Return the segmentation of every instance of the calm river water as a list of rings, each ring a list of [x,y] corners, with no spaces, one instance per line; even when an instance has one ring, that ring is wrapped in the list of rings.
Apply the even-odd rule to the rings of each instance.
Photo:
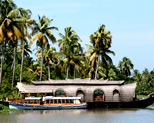
[[[76,110],[55,110],[29,111],[17,111],[6,113],[0,113],[0,123],[154,123],[154,105],[147,108],[141,109],[96,109]]]

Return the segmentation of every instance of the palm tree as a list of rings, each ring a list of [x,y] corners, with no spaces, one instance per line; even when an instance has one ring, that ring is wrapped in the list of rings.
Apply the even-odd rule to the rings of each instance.
[[[42,49],[41,53],[42,52],[41,68],[40,81],[42,80],[43,63],[43,51],[45,47],[45,45],[49,43],[48,40],[49,39],[53,42],[51,43],[55,43],[56,41],[56,39],[52,33],[52,29],[54,29],[58,30],[58,28],[54,27],[49,27],[50,23],[51,23],[52,19],[50,20],[44,16],[41,18],[39,15],[39,20],[38,24],[36,23],[35,22],[34,28],[32,34],[34,35],[31,40],[30,43],[31,44],[35,41],[33,40],[37,40],[36,45],[40,47]]]
[[[19,9],[16,9],[16,5],[11,1],[13,0],[3,0],[5,1],[0,1],[1,3],[1,8],[2,8],[1,12],[0,27],[0,35],[2,39],[1,41],[2,47],[2,54],[1,67],[1,71],[0,84],[1,86],[2,76],[3,65],[4,57],[4,53],[5,53],[4,49],[4,45],[7,43],[13,45],[11,46],[15,46],[14,49],[14,64],[13,62],[14,66],[13,74],[12,85],[13,85],[14,80],[15,66],[15,62],[16,50],[17,40],[21,38],[22,34],[22,30],[21,29],[22,25],[21,21],[22,21],[24,20],[20,18],[19,13]]]
[[[0,0],[0,9],[1,7],[0,12],[0,42],[2,54],[1,57],[1,66],[0,81],[0,86],[1,88],[2,80],[3,66],[4,59],[5,53],[5,46],[7,39],[3,37],[3,33],[5,32],[2,31],[2,27],[1,26],[4,21],[7,17],[8,13],[10,13],[10,11],[11,11],[16,8],[16,7],[15,3],[11,0]]]
[[[54,51],[56,51],[56,50],[53,46],[51,49],[49,43],[47,46],[46,44],[44,51],[43,51],[45,63],[47,64],[48,70],[48,81],[50,78],[50,64],[54,64],[54,58],[53,60],[54,55]],[[37,59],[40,59],[42,55],[42,53],[39,49],[37,56]]]
[[[31,25],[36,21],[34,19],[30,19],[32,13],[29,9],[25,10],[21,8],[18,10],[20,11],[20,15],[21,15],[25,22],[23,26],[23,31],[24,29],[23,33],[24,32],[21,39],[22,51],[22,57],[21,64],[20,79],[20,83],[22,80],[22,74],[23,68],[24,54],[26,55],[27,53],[28,55],[28,52],[32,52],[28,49],[28,42],[26,38],[26,37],[30,37],[29,36],[27,28],[30,27],[31,29]],[[25,53],[25,51],[28,51],[26,54]]]
[[[9,21],[8,19],[6,23],[8,23],[10,23],[10,25],[8,24],[8,27],[7,28],[5,27],[2,28],[6,28],[6,29],[8,33],[10,31],[10,35],[9,39],[10,39],[8,43],[12,45],[14,48],[14,56],[13,67],[14,65],[13,69],[13,73],[12,86],[13,87],[15,72],[16,64],[15,66],[16,62],[16,57],[17,51],[18,39],[21,38],[22,40],[26,40],[25,37],[26,34],[27,36],[27,32],[25,32],[25,26],[26,28],[25,24],[28,23],[30,23],[28,18],[26,18],[27,16],[28,15],[24,13],[28,12],[26,13],[30,12],[28,10],[24,10],[21,8],[17,8],[19,9],[15,9],[11,11],[8,15]],[[22,77],[22,75],[21,77],[22,73],[21,71],[20,78],[20,82]],[[9,30],[9,28],[12,29],[12,30]],[[21,69],[22,71],[22,67],[21,65]],[[24,51],[24,49],[22,50]],[[24,54],[24,52],[22,53]],[[7,29],[8,28],[8,31]],[[23,63],[23,60],[22,61]]]
[[[133,65],[134,66],[129,58],[125,57],[121,60],[123,61],[119,61],[118,68],[120,69],[121,73],[122,73],[127,77],[131,75],[131,71],[129,70],[133,69]]]
[[[86,54],[86,58],[89,64],[89,69],[88,72],[89,70],[88,74],[89,79],[90,78],[94,78],[95,76],[95,68],[98,55],[97,57],[97,55],[94,47],[90,45],[86,44],[86,46],[89,48],[83,53]]]
[[[133,74],[133,78],[137,83],[138,81],[138,85],[142,84],[140,83],[142,78],[141,73],[140,74],[139,70],[135,69]]]
[[[114,52],[110,50],[112,41],[112,37],[110,33],[110,31],[106,31],[105,26],[106,25],[101,25],[96,32],[93,33],[95,34],[91,34],[90,37],[90,42],[92,43],[95,50],[91,59],[96,59],[97,64],[96,62],[95,75],[95,79],[97,79],[97,75],[99,66],[100,57],[101,55],[101,59],[104,64],[104,66],[107,66],[108,63],[112,64],[112,60],[108,54],[112,54],[115,55],[115,53]]]
[[[84,73],[85,73],[80,65],[81,65],[81,61],[83,58],[82,53],[82,51],[83,53],[82,48],[79,42],[77,41],[81,41],[80,37],[77,35],[75,31],[70,28],[72,27],[69,27],[65,28],[65,35],[61,34],[61,33],[59,34],[61,38],[61,39],[58,40],[59,45],[60,49],[60,51],[65,55],[63,56],[64,58],[63,60],[65,64],[67,69],[66,72],[66,78],[68,78],[69,68],[72,67],[73,67],[74,71],[75,71],[75,68],[78,72],[79,70],[82,71]],[[74,73],[74,78],[75,76],[75,72]]]

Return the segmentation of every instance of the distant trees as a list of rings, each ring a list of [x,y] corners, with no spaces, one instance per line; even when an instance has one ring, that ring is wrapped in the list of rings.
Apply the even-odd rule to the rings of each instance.
[[[137,84],[136,93],[140,95],[148,95],[148,94],[153,92],[154,90],[154,70],[153,70],[149,72],[149,70],[147,69],[143,70],[141,74],[138,70],[134,70],[133,78],[133,82],[137,82]]]

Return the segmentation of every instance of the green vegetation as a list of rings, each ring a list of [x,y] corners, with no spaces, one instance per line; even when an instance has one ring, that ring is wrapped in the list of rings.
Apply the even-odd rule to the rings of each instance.
[[[18,90],[16,90],[16,86],[17,82],[22,82],[30,85],[32,80],[38,80],[76,78],[87,78],[103,80],[107,79],[110,80],[125,80],[126,83],[130,83],[137,82],[137,87],[136,91],[137,95],[147,95],[154,91],[154,70],[149,72],[147,68],[141,73],[137,70],[133,70],[134,65],[129,58],[125,57],[119,62],[118,66],[113,65],[112,58],[111,60],[110,54],[115,55],[114,51],[111,50],[112,42],[112,36],[110,32],[105,30],[105,25],[101,25],[94,33],[90,35],[89,41],[92,45],[87,45],[88,49],[83,53],[83,48],[80,43],[81,39],[71,27],[67,27],[63,30],[65,34],[59,33],[61,39],[56,39],[52,32],[52,31],[56,29],[58,33],[58,27],[51,27],[50,24],[53,20],[49,19],[45,16],[42,17],[38,16],[39,18],[38,22],[30,17],[32,13],[30,10],[25,10],[22,8],[18,8],[12,0],[0,0],[0,44],[1,67],[0,76],[0,99],[5,99],[7,96],[11,98],[18,96]],[[29,54],[32,53],[30,46],[34,43],[35,39],[37,48],[35,49],[37,58],[35,59]],[[56,52],[57,48],[51,47],[53,43],[57,43],[60,50]]]
[[[16,111],[20,109],[11,109],[7,106],[0,104],[0,113],[8,112],[12,111]]]

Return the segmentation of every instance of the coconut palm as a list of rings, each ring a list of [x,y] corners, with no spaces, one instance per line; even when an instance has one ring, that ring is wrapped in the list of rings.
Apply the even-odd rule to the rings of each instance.
[[[13,86],[14,79],[15,67],[16,50],[17,43],[18,39],[20,39],[22,36],[22,30],[21,28],[23,24],[23,20],[19,15],[19,9],[15,9],[16,6],[15,5],[11,0],[3,0],[5,1],[1,1],[1,7],[6,10],[2,10],[1,14],[0,27],[0,35],[2,39],[3,42],[1,42],[2,46],[2,58],[3,56],[1,63],[2,61],[1,69],[2,67],[3,68],[4,52],[5,52],[3,47],[4,43],[6,44],[7,42],[10,46],[11,44],[14,48],[14,58],[13,62],[14,66],[13,72],[12,85]],[[2,79],[2,68],[1,70],[1,76],[0,78]]]
[[[37,40],[36,45],[40,47],[42,49],[41,53],[42,52],[41,68],[40,81],[42,80],[43,63],[43,51],[45,47],[45,45],[49,43],[48,40],[49,39],[53,42],[51,43],[55,43],[56,41],[56,39],[52,33],[52,29],[54,29],[58,30],[58,28],[54,27],[49,27],[50,23],[51,23],[52,19],[50,20],[44,16],[42,18],[39,16],[38,15],[39,19],[39,22],[37,23],[35,23],[32,34],[34,35],[31,40],[30,43],[31,44],[35,41],[33,40]]]
[[[85,73],[82,68],[81,65],[81,61],[83,58],[83,56],[81,56],[82,52],[82,48],[79,42],[77,41],[81,41],[80,37],[77,35],[75,31],[70,28],[72,27],[68,27],[66,28],[65,29],[65,35],[61,34],[61,33],[59,34],[61,38],[61,39],[58,40],[58,45],[59,43],[60,50],[63,54],[64,55],[63,58],[64,56],[63,62],[65,63],[67,70],[66,74],[66,78],[68,78],[69,69],[71,70],[74,69],[75,72],[75,68],[78,72],[79,70],[82,71],[84,73]],[[72,68],[73,69],[70,69],[71,66]],[[75,73],[74,71],[74,75],[75,77]]]
[[[92,46],[87,44],[85,45],[89,48],[83,53],[86,54],[86,58],[88,62],[89,66],[88,69],[89,67],[88,72],[89,70],[88,74],[89,79],[90,78],[94,78],[95,76],[95,70],[97,58],[96,55],[97,55],[95,51],[95,48]]]
[[[131,71],[129,70],[133,69],[133,65],[134,66],[129,58],[125,57],[121,60],[123,61],[119,61],[118,68],[120,69],[121,73],[122,73],[127,77],[131,75]]]
[[[1,26],[4,21],[7,17],[10,12],[14,9],[16,8],[16,7],[15,3],[11,0],[0,0],[0,9],[1,7],[0,12],[0,42],[2,54],[1,57],[1,66],[0,81],[0,86],[1,88],[2,80],[3,66],[5,51],[5,46],[7,39],[7,37],[4,38],[3,36],[4,34],[3,35],[4,31],[3,33],[2,28]]]
[[[133,78],[137,83],[138,81],[138,85],[142,84],[141,83],[142,76],[140,72],[138,71],[140,70],[135,69],[133,74]]]
[[[112,51],[110,49],[112,41],[112,37],[110,33],[110,31],[106,31],[105,26],[106,25],[101,25],[97,31],[95,32],[93,33],[95,34],[91,34],[90,39],[91,44],[92,42],[94,49],[95,47],[95,54],[93,54],[92,58],[97,59],[97,62],[95,72],[95,79],[97,79],[97,74],[99,66],[100,57],[101,55],[101,59],[105,66],[106,65],[109,63],[112,64],[112,60],[108,54],[112,54],[114,55],[116,54]]]
[[[28,33],[25,33],[25,25],[26,23],[30,23],[28,19],[27,17],[26,19],[26,15],[22,16],[24,15],[22,14],[27,12],[27,10],[23,10],[22,8],[17,8],[19,9],[15,9],[11,11],[8,15],[8,18],[10,19],[6,19],[7,26],[3,26],[2,24],[2,29],[4,32],[5,35],[5,32],[11,34],[7,37],[11,40],[8,41],[8,44],[11,44],[14,48],[14,54],[13,67],[14,65],[13,70],[12,86],[13,87],[15,72],[16,64],[15,66],[16,62],[16,58],[17,50],[18,40],[19,38],[24,39],[26,34]],[[22,70],[22,67],[21,68]],[[21,78],[20,79],[21,81]]]
[[[23,31],[24,29],[23,33],[24,32],[21,39],[22,53],[21,67],[20,76],[20,83],[22,80],[22,75],[23,67],[24,55],[27,55],[29,51],[30,52],[31,52],[28,48],[28,42],[26,38],[27,37],[29,37],[28,30],[27,28],[30,27],[31,29],[31,25],[36,21],[32,19],[30,19],[32,13],[31,12],[29,9],[25,10],[21,8],[19,9],[21,17],[23,18],[25,22],[23,26]]]
[[[50,45],[46,45],[44,51],[43,50],[44,58],[45,62],[48,68],[48,81],[50,78],[50,64],[54,65],[52,64],[54,64],[54,60],[53,57],[54,59],[54,54],[56,50],[54,47],[50,48]],[[36,51],[38,52],[37,57],[37,59],[41,59],[42,54],[41,50]]]

